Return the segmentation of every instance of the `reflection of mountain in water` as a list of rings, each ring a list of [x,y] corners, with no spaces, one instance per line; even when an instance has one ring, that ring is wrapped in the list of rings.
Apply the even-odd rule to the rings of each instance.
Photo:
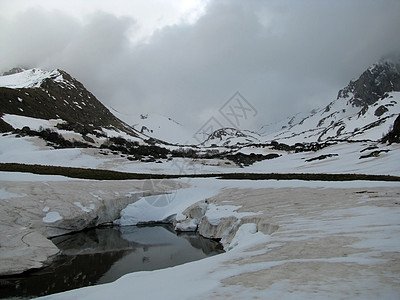
[[[11,277],[0,279],[0,298],[15,297],[28,297],[41,296],[86,286],[114,281],[125,274],[137,271],[161,269],[200,259],[223,252],[216,242],[201,237],[195,234],[176,235],[172,228],[167,226],[146,226],[140,227],[131,226],[127,227],[95,229],[54,238],[53,242],[61,249],[63,253],[52,266],[27,275],[23,277]]]
[[[206,256],[211,256],[222,253],[223,251],[223,246],[220,244],[214,241],[214,242],[209,239],[203,237],[198,235],[197,233],[187,232],[182,232],[184,233],[179,233],[178,236],[187,239],[192,246],[194,248],[201,249]]]

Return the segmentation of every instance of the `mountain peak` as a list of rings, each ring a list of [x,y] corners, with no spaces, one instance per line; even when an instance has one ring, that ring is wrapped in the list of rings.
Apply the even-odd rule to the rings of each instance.
[[[277,140],[289,143],[294,143],[301,142],[305,140],[318,142],[338,140],[369,140],[378,141],[389,131],[400,110],[400,60],[392,56],[385,58],[374,64],[363,72],[358,79],[351,80],[347,86],[338,92],[337,99],[331,102],[323,109],[311,113],[300,121],[294,124],[288,123],[279,131],[275,133],[270,133],[268,138],[272,140]]]
[[[137,136],[137,132],[117,118],[90,92],[78,81],[72,77],[67,72],[57,69],[47,71],[36,68],[32,69],[24,70],[18,73],[0,76],[0,100],[2,104],[0,108],[0,115],[9,114],[47,120],[54,119],[61,119],[66,122],[63,126],[78,132],[83,133],[94,132],[103,128],[113,128],[127,133],[133,136]],[[0,131],[9,130],[9,126],[6,126],[0,122]]]
[[[260,136],[256,133],[245,130],[242,131],[234,128],[220,128],[213,132],[209,136],[206,140],[201,143],[201,145],[206,146],[232,146],[240,144],[245,144],[260,143]]]
[[[8,71],[4,72],[1,74],[0,75],[1,76],[5,76],[19,73],[24,71],[26,69],[19,67],[15,67],[13,68]]]
[[[400,91],[400,63],[388,58],[389,59],[384,59],[374,64],[362,73],[360,77],[355,80],[351,80],[348,86],[338,92],[337,99],[343,98],[344,99],[348,99],[353,106],[362,107],[374,104],[388,92]]]

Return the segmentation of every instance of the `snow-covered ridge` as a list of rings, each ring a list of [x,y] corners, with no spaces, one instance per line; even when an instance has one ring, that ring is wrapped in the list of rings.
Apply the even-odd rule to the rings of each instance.
[[[224,147],[249,144],[260,143],[260,136],[256,133],[246,130],[240,130],[233,128],[222,128],[212,132],[209,136],[201,145],[208,147],[213,146],[217,146]]]
[[[357,107],[352,104],[350,100],[350,95],[346,98],[340,98],[332,102],[324,109],[318,111],[289,128],[285,128],[278,132],[265,136],[266,140],[278,140],[284,143],[291,144],[300,143],[305,141],[316,142],[339,139],[356,140],[371,140],[376,141],[389,131],[400,111],[400,92],[391,92],[385,97],[381,99],[373,105],[362,107]]]
[[[400,64],[399,60],[383,59],[366,70],[356,79],[351,80],[348,85],[338,92],[337,98],[321,109],[315,109],[307,114],[298,114],[280,122],[263,126],[258,133],[264,136],[267,141],[276,140],[289,144],[301,143],[305,141],[310,142],[323,142],[329,140],[370,140],[377,141],[387,132],[400,112]]]
[[[30,127],[30,124],[39,124],[44,128],[48,128],[59,132],[54,126],[50,126],[43,120],[58,119],[62,119],[63,129],[70,131],[71,134],[78,133],[79,135],[86,134],[96,134],[96,130],[101,132],[103,128],[120,132],[122,136],[126,134],[135,139],[140,135],[131,127],[125,124],[114,116],[95,96],[84,87],[84,85],[63,70],[57,69],[51,71],[47,71],[36,68],[35,69],[25,70],[16,68],[3,74],[0,78],[0,88],[5,87],[1,98],[2,106],[0,110],[2,117],[2,121],[10,126],[2,129],[4,131],[10,131],[10,127],[21,129],[27,126],[32,130],[38,130],[37,126]],[[35,89],[35,93],[31,93],[28,89]],[[143,139],[148,139],[148,137],[143,136]],[[82,140],[81,136],[76,140]],[[18,118],[18,115],[25,117]],[[4,116],[12,116],[9,118]],[[26,120],[27,124],[23,124]]]
[[[9,75],[0,76],[0,87],[15,88],[36,88],[40,86],[44,80],[50,78],[58,82],[63,80],[62,75],[58,69],[53,70],[51,71],[47,71],[36,68],[33,69],[25,70],[21,72]]]
[[[174,144],[192,144],[196,142],[193,139],[193,133],[178,122],[168,117],[162,115],[156,114],[126,114],[121,112],[110,106],[108,109],[118,118],[141,133],[153,138],[164,141]]]

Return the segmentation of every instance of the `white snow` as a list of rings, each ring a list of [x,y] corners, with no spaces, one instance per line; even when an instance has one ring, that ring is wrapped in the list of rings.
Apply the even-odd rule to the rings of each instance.
[[[20,194],[9,192],[3,188],[0,188],[0,199],[9,199],[14,198],[27,196],[24,194]]]
[[[10,75],[4,76],[0,76],[0,87],[17,88],[36,88],[40,86],[44,79],[49,78],[55,78],[61,75],[58,70],[48,71],[41,70],[34,68],[36,69],[31,69],[18,73]]]
[[[182,213],[186,208],[195,203],[208,198],[216,194],[220,189],[220,185],[213,184],[209,181],[209,185],[205,187],[204,182],[196,181],[191,181],[191,187],[186,189],[181,189],[169,194],[165,194],[143,197],[138,201],[127,206],[121,213],[121,218],[114,222],[122,226],[155,221],[162,221],[175,214],[177,219],[185,218]],[[145,188],[148,185],[144,185]]]
[[[15,135],[9,135],[5,136],[0,136],[0,162],[13,162],[31,164],[54,165],[62,166],[81,167],[94,168],[99,166],[104,160],[94,155],[87,154],[81,149],[76,148],[64,149],[59,149],[55,150],[51,147],[45,147],[46,143],[42,140],[38,138],[32,137],[15,138]]]
[[[47,128],[51,129],[56,130],[56,125],[61,123],[65,123],[65,121],[61,119],[51,119],[49,120],[37,118],[33,118],[24,116],[9,114],[4,114],[1,118],[7,123],[9,124],[16,129],[21,129],[26,126],[28,126],[31,130],[35,130],[37,131],[43,128],[43,129]]]
[[[257,225],[253,223],[246,223],[248,224],[243,224],[238,230],[230,244],[228,250],[232,250],[234,248],[239,246],[239,244],[243,244],[248,238],[250,236],[257,233],[258,232],[257,227]]]
[[[377,204],[344,209],[339,207],[318,215],[297,213],[288,217],[277,233],[270,236],[257,231],[257,226],[252,223],[244,224],[239,228],[226,253],[201,260],[170,268],[148,272],[140,272],[128,274],[112,283],[85,288],[49,296],[42,299],[107,299],[111,298],[124,299],[134,296],[140,299],[206,299],[210,298],[249,299],[308,299],[312,298],[335,299],[351,298],[356,299],[397,299],[399,289],[392,283],[386,283],[368,268],[389,263],[391,259],[382,257],[382,253],[399,253],[400,243],[396,237],[400,231],[399,216],[399,208],[394,209]],[[218,185],[221,191],[228,188],[253,188],[312,187],[318,190],[326,188],[366,188],[383,186],[400,189],[399,183],[354,182],[334,183],[294,181],[229,181],[203,180],[192,180],[197,189],[211,185],[214,190]],[[302,251],[312,251],[316,239],[331,239],[339,236],[343,239],[349,238],[355,241],[345,248],[349,253],[342,256],[324,257],[324,253],[318,252],[318,256],[301,257]],[[365,205],[370,201],[380,201],[385,198],[366,195],[360,198]],[[220,209],[221,216],[236,211],[237,205]],[[284,252],[291,244],[300,246],[292,252]],[[339,274],[348,267],[349,272],[354,269],[354,274]],[[269,256],[269,252],[278,253],[284,253],[274,258]],[[333,244],[321,247],[334,248],[340,246]],[[285,254],[295,257],[286,259]],[[234,282],[236,275],[239,281]],[[165,217],[159,213],[159,218]],[[328,273],[323,273],[327,267]],[[325,283],[325,279],[332,280]],[[168,214],[175,211],[169,210]],[[199,193],[195,192],[196,198]],[[394,277],[393,281],[399,280]]]
[[[134,293],[135,297],[143,299],[173,298],[178,299],[233,298],[246,299],[250,297],[272,299],[277,295],[284,298],[292,297],[291,288],[296,288],[296,299],[309,299],[314,297],[335,299],[343,297],[345,293],[355,289],[359,291],[372,278],[371,287],[381,287],[376,294],[371,294],[366,286],[365,291],[360,293],[358,299],[390,298],[395,295],[396,288],[387,284],[379,284],[379,278],[374,274],[357,277],[348,286],[344,286],[345,281],[331,282],[325,286],[314,287],[312,282],[294,284],[279,277],[265,288],[250,287],[242,284],[228,284],[224,282],[242,274],[252,274],[249,280],[257,282],[257,272],[275,272],[278,267],[284,272],[286,265],[299,264],[296,272],[304,272],[301,267],[311,263],[332,264],[342,263],[351,267],[355,264],[373,268],[375,264],[387,263],[387,259],[375,257],[381,253],[399,253],[400,245],[395,237],[400,232],[399,215],[399,207],[391,208],[372,204],[386,198],[383,194],[361,194],[358,203],[363,206],[346,209],[335,203],[333,209],[324,213],[307,215],[301,212],[303,202],[299,199],[298,209],[289,207],[294,214],[283,217],[279,230],[270,236],[257,231],[256,225],[252,223],[244,224],[239,228],[226,253],[199,261],[161,270],[128,274],[113,283],[85,288],[45,297],[45,299],[127,299]],[[127,224],[139,221],[160,220],[175,214],[182,219],[182,211],[195,202],[208,199],[222,192],[228,192],[223,200],[223,205],[208,204],[208,216],[217,219],[233,215],[240,217],[255,215],[262,212],[237,211],[243,206],[235,205],[228,196],[238,192],[245,196],[250,190],[271,188],[278,191],[282,188],[290,188],[292,196],[296,196],[296,188],[309,188],[319,191],[331,188],[341,189],[358,188],[363,190],[380,187],[385,191],[395,191],[400,189],[400,184],[396,182],[377,182],[357,181],[347,182],[289,181],[275,180],[261,181],[202,179],[182,179],[176,180],[193,186],[175,192],[169,201],[157,206],[154,198],[144,197],[137,202],[137,206],[129,206],[125,208],[132,218]],[[294,258],[286,259],[279,257],[268,260],[260,259],[271,251],[277,251],[283,247],[303,240],[310,241],[319,238],[328,238],[340,235],[354,238],[349,249],[360,249],[360,253],[338,257]],[[48,205],[42,209],[46,214],[42,222],[52,223],[62,219],[60,213],[53,211]],[[84,211],[92,207],[76,201],[75,205]],[[270,196],[265,193],[262,197],[262,203],[269,203]],[[102,195],[100,188],[89,195]],[[282,195],[282,207],[289,201]],[[309,248],[300,248],[292,251],[296,253]],[[152,185],[143,184],[143,192]],[[299,273],[299,277],[311,274]],[[124,193],[128,198],[132,193]],[[316,275],[320,271],[316,265]],[[317,288],[318,294],[313,293]],[[254,200],[249,198],[250,203]],[[271,207],[273,213],[275,208]]]
[[[94,208],[95,210],[95,205],[93,203],[88,206],[84,206],[80,203],[82,202],[74,202],[74,205],[78,207],[83,211],[86,212],[91,212]]]
[[[274,150],[269,147],[251,148],[252,147],[243,148],[240,152],[265,154],[276,153],[281,157],[257,162],[250,166],[241,168],[226,160],[195,160],[187,158],[175,158],[171,160],[162,160],[162,163],[151,162],[145,163],[138,161],[130,161],[118,155],[101,155],[99,149],[81,149],[77,148],[63,149],[54,149],[46,146],[45,142],[39,138],[29,137],[15,138],[15,135],[1,135],[0,140],[0,162],[36,164],[106,169],[127,172],[158,174],[192,174],[211,173],[216,174],[237,172],[258,173],[353,173],[395,175],[400,176],[400,168],[393,162],[400,160],[400,144],[384,145],[379,145],[380,150],[389,150],[389,152],[383,152],[377,157],[360,159],[360,156],[369,153],[360,151],[377,144],[364,142],[352,143],[340,143],[325,148],[316,152],[290,153]],[[337,154],[338,156],[306,162],[306,160],[327,154]]]
[[[238,219],[240,219],[245,216],[252,216],[257,215],[262,213],[263,212],[257,213],[241,212],[237,212],[237,210],[241,208],[241,206],[227,205],[218,205],[211,204],[207,205],[207,210],[205,215],[210,223],[210,224],[214,225],[218,225],[220,222],[221,218],[223,218],[233,216],[237,218]]]
[[[53,223],[58,221],[62,219],[62,217],[58,212],[52,211],[51,212],[47,212],[46,216],[42,218],[43,222],[48,223]]]
[[[71,178],[63,176],[55,175],[42,175],[29,173],[15,172],[8,172],[0,171],[0,181],[11,181],[15,182],[22,181],[37,182],[58,181],[68,181],[72,180]],[[75,180],[81,180],[79,179],[72,179]]]
[[[131,136],[124,132],[114,129],[102,128],[102,132],[108,137],[121,137],[127,140],[140,142],[139,143],[139,144],[143,144],[143,140],[139,138]]]
[[[138,131],[148,136],[164,141],[174,144],[197,144],[198,142],[194,140],[193,133],[188,130],[183,126],[177,122],[170,118],[157,114],[140,114],[130,115],[122,113],[111,107],[108,107],[109,109],[115,116],[129,125],[132,126]]]
[[[312,264],[319,263],[331,266],[340,262],[351,270],[354,265],[371,267],[390,262],[390,255],[397,255],[400,250],[400,240],[395,238],[400,233],[399,204],[393,205],[393,196],[389,206],[383,194],[387,191],[399,194],[400,184],[396,182],[373,182],[363,181],[341,182],[267,180],[263,181],[200,179],[183,178],[176,181],[191,186],[157,195],[144,196],[121,211],[120,218],[114,222],[120,225],[131,225],[146,222],[168,220],[172,217],[179,221],[185,220],[184,210],[193,204],[204,201],[205,215],[211,224],[219,224],[223,218],[234,216],[238,219],[270,213],[276,209],[284,209],[281,216],[271,214],[270,218],[280,221],[278,232],[270,236],[259,232],[255,223],[248,223],[241,226],[232,240],[226,253],[199,261],[158,271],[129,274],[110,284],[85,288],[47,297],[49,299],[125,299],[134,296],[141,299],[156,299],[259,298],[272,299],[347,298],[343,291],[351,294],[348,298],[371,299],[384,297],[398,299],[400,289],[381,281],[380,277],[368,269],[363,269],[348,281],[328,282],[326,286],[317,286],[310,280],[294,286],[290,280],[281,280],[282,274],[276,271],[276,267],[281,267],[282,273],[289,264]],[[130,161],[118,155],[100,155],[99,149],[54,149],[38,138],[32,137],[17,137],[12,134],[0,135],[0,162],[35,164],[93,168],[154,174],[192,174],[211,173],[215,174],[240,172],[255,173],[356,173],[400,175],[400,144],[384,145],[375,142],[337,143],[316,152],[290,153],[273,149],[269,146],[252,146],[241,148],[238,152],[246,154],[280,154],[278,158],[257,162],[243,169],[225,160],[208,160],[181,158],[165,160],[161,163]],[[340,124],[345,126],[344,133],[346,137],[357,139],[378,139],[388,131],[400,109],[400,92],[394,92],[377,104],[390,106],[391,116],[383,120],[387,115],[375,116],[374,112],[378,106],[372,107],[363,115],[358,116],[359,109],[348,104],[343,105],[348,99],[331,102],[329,111],[320,110],[289,130],[285,128],[278,133],[271,134],[271,128],[286,123],[292,125],[302,119],[301,113],[291,120],[262,128],[266,140],[278,139],[284,143],[311,142],[320,137],[335,137]],[[299,202],[297,208],[282,196],[275,207],[265,207],[265,203],[275,200],[267,194],[261,194],[260,210],[242,211],[252,200],[247,201],[245,190],[290,188],[293,196],[301,198],[301,192],[294,194],[296,188],[314,189],[311,193],[330,188],[341,189],[360,188],[383,188],[382,194],[360,196],[356,207],[336,207],[322,212],[314,207],[303,208],[308,199]],[[192,143],[193,135],[172,119],[159,115],[142,115],[130,116],[111,110],[122,120],[148,136],[174,143]],[[58,69],[50,72],[35,69],[7,76],[0,76],[0,86],[12,88],[39,87],[46,78],[65,83],[62,88],[76,88],[72,83],[66,83]],[[299,253],[314,247],[307,245],[317,239],[333,239],[338,236],[351,239],[346,246],[347,255],[331,257],[296,257]],[[57,130],[56,125],[64,120],[45,120],[9,114],[4,114],[1,118],[15,128],[28,126],[32,129],[50,128],[72,139],[78,138],[69,132]],[[61,176],[46,176],[22,173],[0,172],[0,181],[42,181],[68,181],[72,179]],[[295,248],[294,258],[278,257],[268,260],[260,259],[271,251],[283,251],[293,242],[305,247]],[[235,205],[229,196],[219,205],[205,201],[228,190],[233,195],[242,192],[241,205]],[[39,209],[46,214],[41,220],[45,223],[53,223],[64,219],[59,212],[51,210],[50,204]],[[9,190],[0,187],[0,201],[11,202],[13,198],[27,196],[17,192],[17,188]],[[116,130],[103,128],[103,132],[109,137],[121,137],[142,143],[144,136],[137,138]],[[145,195],[153,191],[153,183],[162,185],[162,181],[143,181],[143,190],[130,192],[124,195],[129,198],[138,193]],[[266,283],[255,274],[266,269],[268,273],[277,272],[277,280],[272,280],[266,288]],[[309,273],[303,275],[301,268],[286,272],[300,277],[305,275],[316,276],[323,271],[313,264]],[[89,213],[97,207],[90,201],[84,205],[79,200],[72,203],[84,213]],[[361,155],[370,153],[364,149],[375,147],[383,151],[379,156],[360,159]],[[103,191],[99,189],[86,194],[91,200],[102,200]],[[380,126],[363,131],[363,126],[383,119]],[[245,142],[249,137],[231,136],[229,143]],[[226,283],[237,275],[244,275],[241,282],[234,284]],[[192,220],[180,229],[194,229],[198,225]],[[333,155],[322,160],[306,161],[322,155]],[[72,102],[79,110],[85,102]],[[261,280],[262,288],[253,288],[257,280]],[[394,273],[393,280],[398,283],[399,279]],[[119,192],[114,192],[115,198],[120,196]],[[331,248],[340,247],[333,242]],[[18,102],[23,102],[23,98],[18,97]],[[249,139],[260,139],[255,135]],[[345,200],[332,198],[338,202]],[[356,286],[358,294],[353,292]]]
[[[301,122],[294,125],[275,132],[269,132],[264,137],[266,141],[275,140],[292,145],[296,143],[309,142],[314,142],[320,139],[323,141],[330,138],[335,139],[338,131],[341,130],[340,139],[363,140],[379,140],[384,134],[388,133],[390,127],[400,112],[400,92],[390,92],[388,97],[381,99],[373,106],[369,106],[366,112],[360,114],[361,108],[352,105],[348,102],[349,98],[344,99],[340,98],[334,101],[329,104],[329,110],[322,109],[306,118]],[[375,110],[380,106],[390,107],[389,111],[380,116],[375,116]],[[378,121],[383,122],[378,126],[366,129],[364,127]]]

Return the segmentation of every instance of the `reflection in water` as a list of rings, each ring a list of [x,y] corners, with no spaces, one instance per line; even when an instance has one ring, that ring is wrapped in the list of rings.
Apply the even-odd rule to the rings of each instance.
[[[6,277],[0,278],[0,298],[19,297],[26,298],[45,295],[91,285],[111,282],[128,273],[139,271],[160,269],[177,265],[211,256],[222,252],[220,245],[213,241],[192,233],[176,234],[170,226],[129,226],[121,227],[95,229],[54,238],[53,241],[63,252],[50,267],[20,277]]]

